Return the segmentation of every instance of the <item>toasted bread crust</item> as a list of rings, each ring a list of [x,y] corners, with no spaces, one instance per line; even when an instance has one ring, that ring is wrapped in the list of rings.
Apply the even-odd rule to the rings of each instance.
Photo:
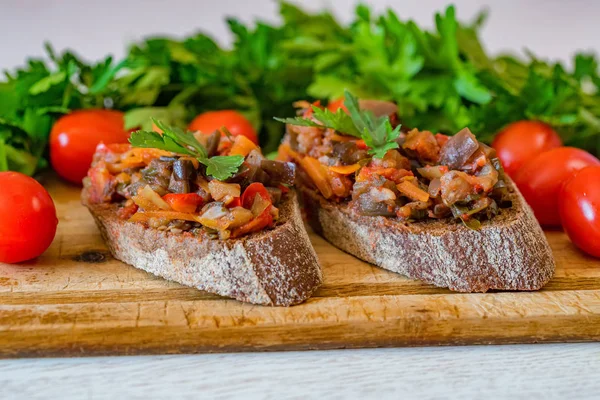
[[[506,290],[537,290],[549,281],[554,272],[555,264],[550,247],[542,230],[529,207],[512,182],[509,182],[513,206],[491,220],[483,222],[481,229],[476,231],[450,220],[435,220],[407,223],[388,218],[361,216],[349,209],[348,205],[329,202],[313,189],[298,186],[312,228],[335,246],[363,260],[394,272],[438,286],[461,292],[485,292],[491,289]]]
[[[236,239],[221,240],[184,233],[177,234],[150,228],[141,223],[129,222],[119,219],[116,214],[117,206],[110,204],[89,204],[88,195],[84,189],[82,196],[83,204],[89,209],[105,241],[114,257],[137,268],[178,283],[246,302],[265,305],[288,306],[300,303],[308,299],[322,282],[322,276],[317,257],[306,232],[299,211],[296,196],[292,193],[278,206],[282,222],[273,229],[255,233]]]

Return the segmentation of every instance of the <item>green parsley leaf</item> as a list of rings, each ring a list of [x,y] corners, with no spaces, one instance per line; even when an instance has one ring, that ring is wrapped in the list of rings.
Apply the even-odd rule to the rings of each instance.
[[[240,155],[235,155],[233,156],[215,156],[205,160],[203,163],[207,168],[207,174],[212,176],[221,181],[225,180],[232,176],[238,172],[239,168],[244,161],[244,157]]]
[[[329,128],[345,134],[357,137],[361,136],[360,132],[356,127],[351,117],[342,109],[338,109],[335,113],[327,109],[323,109],[312,105],[313,116],[317,123],[312,119],[304,117],[286,118],[287,119],[278,118],[274,118],[275,120],[283,123],[295,125],[325,128]]]
[[[359,106],[358,99],[352,95],[349,91],[346,91],[344,104],[348,110],[356,128],[363,132],[361,136],[365,143],[369,148],[368,152],[377,158],[383,158],[388,150],[398,148],[399,146],[396,140],[399,136],[400,132],[400,125],[393,129],[388,116],[376,118],[371,112],[365,111],[361,111]]]
[[[312,118],[300,117],[283,119],[275,118],[275,120],[288,124],[304,126],[324,127],[332,129],[344,134],[356,137],[362,138],[370,149],[368,152],[377,158],[383,158],[388,150],[394,149],[399,147],[396,140],[399,136],[400,132],[400,125],[393,129],[388,116],[376,117],[369,111],[364,111],[360,109],[358,99],[347,90],[344,90],[345,96],[344,104],[349,112],[347,114],[341,107],[334,113],[327,109],[322,109],[315,106],[312,107],[313,113]]]
[[[345,90],[344,95],[344,105],[348,110],[351,118],[357,130],[360,132],[370,131],[374,129],[373,116],[361,111],[359,106],[358,99],[354,96],[347,90]]]
[[[163,131],[163,136],[167,136],[175,142],[186,148],[187,151],[195,152],[199,158],[207,158],[207,153],[206,149],[194,136],[194,135],[188,132],[184,132],[181,128],[175,127],[170,127],[158,120],[154,118],[152,118],[153,123],[161,130]]]
[[[357,137],[360,137],[360,132],[357,128],[352,118],[340,107],[335,113],[326,108],[322,109],[316,106],[312,106],[314,119],[315,118],[325,126],[336,130],[345,134]]]
[[[62,70],[43,78],[32,85],[29,89],[29,94],[36,95],[47,92],[51,87],[62,83],[66,81],[76,72],[77,68],[75,62],[71,60],[68,64],[66,69]]]
[[[131,134],[129,141],[134,147],[147,148],[156,148],[180,154],[195,155],[190,151],[176,142],[170,137],[166,135],[161,135],[153,131],[136,131]]]
[[[368,152],[377,158],[383,158],[387,152],[387,151],[398,148],[399,146],[396,140],[399,136],[400,132],[400,125],[393,129],[388,119],[387,118],[383,121],[375,128],[375,130],[369,133],[365,132],[363,139],[369,148]]]
[[[179,128],[171,127],[156,119],[152,118],[153,123],[163,132],[162,135],[154,131],[138,131],[131,134],[129,141],[134,147],[147,148],[155,148],[179,154],[189,155],[196,158],[198,161],[207,167],[207,174],[221,181],[226,180],[238,172],[239,168],[244,161],[244,157],[239,155],[231,156],[221,156],[207,157],[207,151],[204,147],[194,136],[191,132],[185,132]]]
[[[322,128],[325,127],[321,124],[313,120],[307,118],[305,117],[297,116],[293,118],[282,118],[274,117],[274,120],[285,124],[298,125],[296,126],[318,127]]]

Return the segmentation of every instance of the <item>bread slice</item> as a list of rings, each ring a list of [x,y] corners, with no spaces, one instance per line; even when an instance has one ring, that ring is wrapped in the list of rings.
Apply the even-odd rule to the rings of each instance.
[[[409,223],[383,217],[361,216],[350,210],[347,204],[338,204],[326,201],[319,193],[310,188],[297,186],[303,200],[309,222],[313,229],[336,247],[365,261],[394,272],[438,286],[461,292],[485,292],[491,289],[506,290],[537,290],[549,281],[554,272],[555,264],[548,242],[532,211],[512,182],[508,182],[511,193],[512,208],[502,209],[500,214],[489,221],[483,222],[480,230],[472,230],[452,220],[432,220]]]
[[[280,214],[278,225],[273,229],[255,233],[236,239],[221,240],[184,233],[177,234],[147,227],[140,223],[124,221],[116,216],[117,204],[90,204],[88,191],[84,189],[81,202],[90,210],[105,241],[114,257],[135,267],[175,282],[242,301],[263,305],[288,306],[300,303],[308,299],[322,282],[322,276],[318,260],[302,221],[296,196],[292,191],[278,206]]]

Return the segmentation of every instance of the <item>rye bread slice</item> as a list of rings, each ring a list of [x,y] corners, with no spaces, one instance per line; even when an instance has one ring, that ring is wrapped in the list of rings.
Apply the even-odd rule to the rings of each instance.
[[[322,282],[322,276],[318,260],[302,221],[296,196],[292,191],[279,205],[280,219],[277,226],[273,229],[255,233],[236,239],[221,240],[210,238],[206,235],[195,236],[190,233],[173,233],[147,227],[141,223],[124,221],[116,216],[117,204],[89,204],[87,190],[82,192],[82,202],[90,211],[113,256],[126,263],[160,277],[202,290],[246,302],[263,305],[288,306],[300,303],[309,298]]]
[[[309,222],[313,229],[336,247],[367,262],[414,279],[418,279],[434,285],[462,292],[485,292],[491,289],[506,290],[537,290],[549,281],[554,272],[555,264],[549,244],[531,209],[512,182],[508,182],[513,205],[489,221],[483,222],[480,230],[472,230],[450,219],[405,223],[391,218],[362,216],[352,211],[347,204],[338,204],[327,201],[313,189],[296,184],[303,200]]]

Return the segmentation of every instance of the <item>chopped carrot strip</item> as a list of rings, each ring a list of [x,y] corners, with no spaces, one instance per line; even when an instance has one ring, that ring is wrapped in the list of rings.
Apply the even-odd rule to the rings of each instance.
[[[318,160],[310,156],[306,156],[300,160],[300,164],[305,171],[309,176],[317,187],[323,196],[327,199],[331,198],[333,194],[331,186],[328,179],[327,169]]]
[[[426,202],[429,200],[429,194],[418,187],[409,181],[403,181],[396,186],[399,191],[404,195],[412,200]]]
[[[357,163],[355,164],[343,166],[333,166],[329,167],[330,171],[332,171],[336,173],[344,175],[348,175],[353,173],[360,169],[361,165]]]
[[[246,137],[242,135],[235,136],[235,140],[230,150],[229,155],[239,155],[246,156],[253,150],[258,149],[255,143]]]
[[[288,143],[282,143],[279,148],[278,150],[279,154],[277,158],[280,161],[288,161],[292,159],[296,162],[300,163],[302,158],[300,154],[293,150],[291,148]]]

